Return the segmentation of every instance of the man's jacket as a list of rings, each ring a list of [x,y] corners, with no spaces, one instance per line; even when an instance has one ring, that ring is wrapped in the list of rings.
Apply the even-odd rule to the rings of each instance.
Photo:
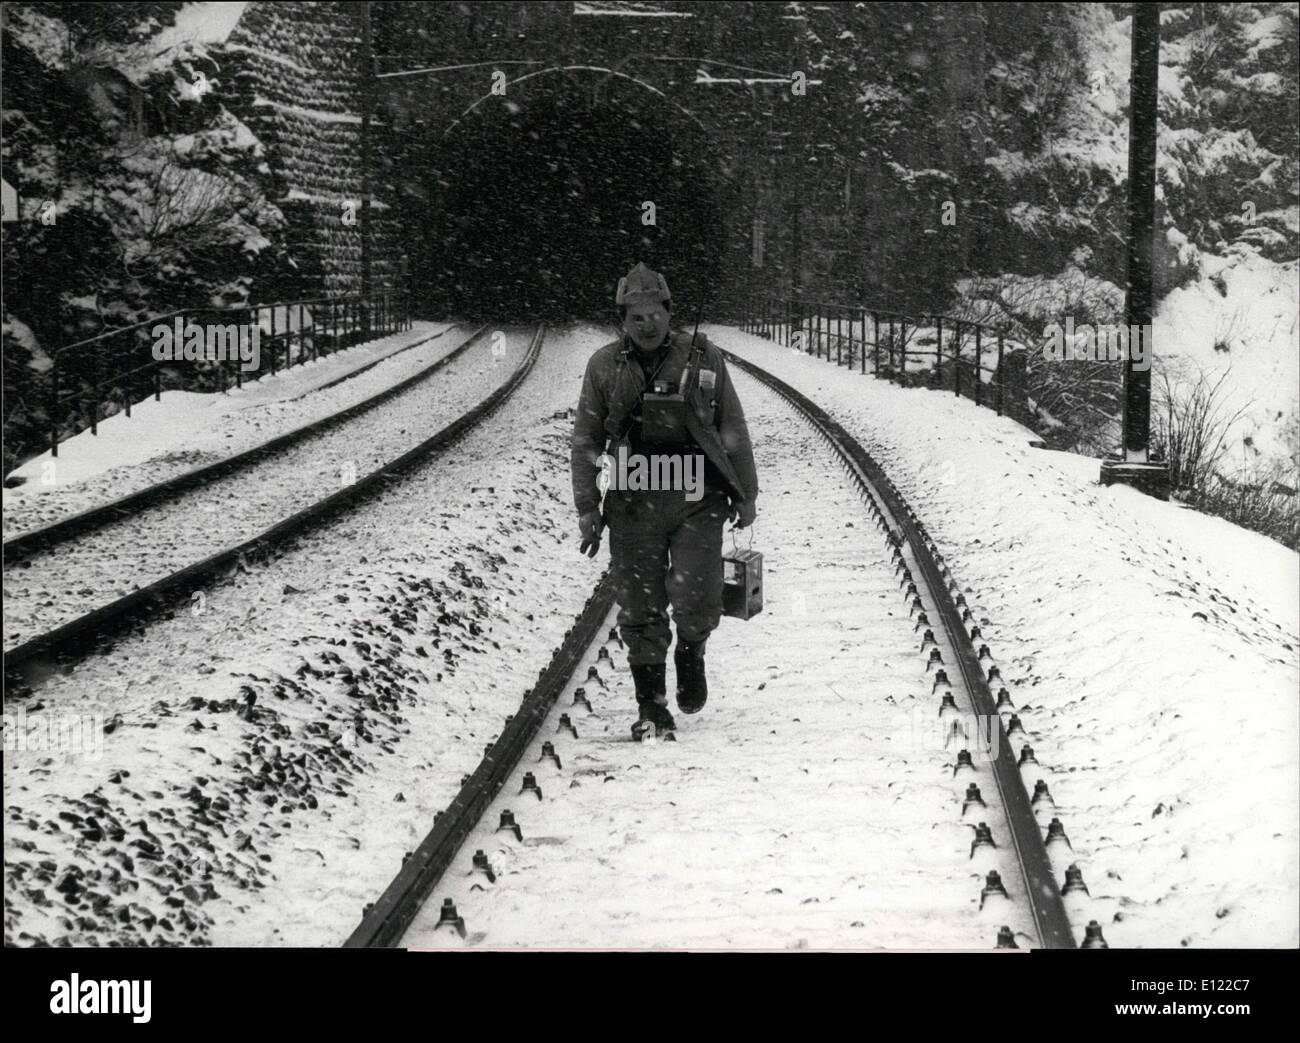
[[[580,514],[599,509],[599,458],[611,436],[610,452],[616,456],[620,442],[626,443],[629,418],[646,387],[646,377],[633,354],[635,349],[626,337],[598,349],[588,362],[578,405],[571,447],[571,468],[575,504]],[[687,431],[721,477],[730,498],[736,502],[755,499],[759,490],[752,450],[744,415],[719,349],[698,334],[693,374],[686,392],[685,420]],[[669,336],[670,351],[656,380],[668,380],[679,389],[691,354],[691,334],[674,333]],[[707,388],[708,378],[700,378],[705,372],[713,374],[713,388]]]

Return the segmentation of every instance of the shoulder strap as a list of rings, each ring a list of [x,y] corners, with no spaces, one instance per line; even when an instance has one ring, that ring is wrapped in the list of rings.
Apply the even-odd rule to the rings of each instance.
[[[629,411],[621,428],[616,430],[609,425],[608,420],[606,425],[607,437],[605,452],[608,453],[613,445],[619,443],[628,434],[635,419],[632,411]],[[646,389],[652,387],[655,379],[666,363],[671,354],[671,348],[659,362],[653,373],[648,376],[646,383]],[[615,379],[616,388],[625,368],[629,365],[630,349],[625,345],[621,353],[620,367],[618,375]]]

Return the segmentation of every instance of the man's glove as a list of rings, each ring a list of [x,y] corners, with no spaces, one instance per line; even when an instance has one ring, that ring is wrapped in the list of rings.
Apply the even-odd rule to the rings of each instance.
[[[580,550],[589,557],[594,558],[599,548],[601,536],[604,526],[601,512],[597,510],[592,510],[581,515],[579,521],[582,538]]]
[[[729,520],[733,522],[736,528],[743,529],[752,525],[756,518],[756,502],[752,499],[732,503]]]

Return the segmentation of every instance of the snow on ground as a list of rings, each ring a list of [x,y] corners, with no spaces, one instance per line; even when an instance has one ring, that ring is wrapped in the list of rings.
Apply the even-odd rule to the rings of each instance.
[[[729,329],[714,328],[709,336],[782,377],[826,408],[874,453],[918,511],[962,585],[973,590],[975,614],[991,620],[982,632],[1001,666],[1057,805],[1111,946],[1295,946],[1300,940],[1300,653],[1300,557],[1279,544],[1216,519],[1123,488],[1098,486],[1099,461],[1029,448],[1031,432],[965,400],[921,389],[901,390]]]
[[[134,405],[131,418],[121,413],[100,422],[98,435],[86,430],[60,444],[57,459],[47,451],[16,468],[6,480],[23,479],[23,484],[2,491],[5,537],[33,529],[247,449],[376,394],[454,350],[471,332],[447,323],[416,322],[413,328],[341,351],[218,394],[172,390]]]
[[[962,796],[975,774],[954,774],[956,744],[944,748],[936,695],[884,539],[829,449],[792,408],[747,375],[733,376],[750,426],[763,493],[753,544],[764,552],[765,605],[761,614],[747,621],[726,618],[708,644],[710,700],[698,716],[677,715],[677,743],[636,744],[628,734],[635,715],[632,682],[617,644],[606,644],[618,666],[596,665],[610,689],[591,683],[580,668],[521,763],[543,790],[541,803],[508,783],[401,942],[412,948],[461,946],[458,936],[435,930],[443,898],[452,898],[474,945],[582,948],[992,948],[1000,925],[1013,925],[1027,945],[1031,926],[1019,879],[990,851],[971,856],[974,822],[962,822]],[[1016,905],[996,900],[979,909],[980,892],[989,868],[999,868]],[[507,808],[521,826],[522,841],[495,828]],[[471,869],[475,850],[485,851],[496,882]],[[577,685],[592,696],[592,713],[572,702]],[[1007,840],[986,782],[995,837]],[[559,712],[569,713],[578,736],[557,729]],[[561,766],[541,757],[541,743],[553,742]]]
[[[493,419],[384,497],[304,538],[297,549],[210,592],[206,612],[180,612],[47,684],[27,707],[27,728],[78,713],[107,713],[102,757],[6,750],[6,941],[338,945],[451,799],[585,600],[600,566],[578,555],[567,475],[567,440],[582,367],[605,333],[552,334],[534,374]],[[720,327],[709,335],[776,372],[825,406],[877,455],[918,510],[962,585],[1001,666],[1092,894],[1085,915],[1100,921],[1112,946],[1297,945],[1298,639],[1298,557],[1271,541],[1126,489],[1096,485],[1097,462],[1028,448],[1028,431],[950,395],[892,387]],[[611,738],[554,812],[571,818],[532,829],[502,871],[557,873],[553,904],[534,927],[516,925],[515,939],[562,946],[561,903],[591,905],[611,915],[585,936],[591,944],[981,944],[1017,910],[974,911],[968,825],[952,822],[951,779],[900,700],[917,693],[914,638],[889,579],[871,567],[880,537],[855,516],[820,446],[789,441],[753,383],[742,384],[762,459],[800,459],[804,469],[762,475],[766,496],[804,506],[803,516],[761,498],[755,544],[768,560],[766,612],[748,623],[726,620],[709,645],[714,693],[702,716],[682,722],[681,743],[645,749],[621,771],[633,711],[621,676],[579,733]],[[639,854],[645,900],[614,933],[615,902],[598,897],[608,867],[571,859],[561,839],[581,812],[606,828],[601,857],[616,865]],[[900,709],[876,713],[888,693]],[[639,822],[614,815],[635,804]],[[713,833],[692,823],[726,821]]]
[[[1242,407],[1246,412],[1229,437],[1227,472],[1234,463],[1286,459],[1300,444],[1300,301],[1300,262],[1276,263],[1254,254],[1227,258],[1201,254],[1202,273],[1192,283],[1171,292],[1161,304],[1154,328],[1158,370],[1167,370],[1176,384],[1207,373],[1211,383],[1225,373],[1226,416]]]
[[[599,573],[578,551],[567,474],[571,414],[556,406],[576,399],[584,362],[606,333],[552,334],[532,375],[492,419],[382,497],[301,539],[297,549],[209,591],[204,612],[183,609],[42,687],[21,722],[30,733],[82,715],[105,715],[102,754],[5,749],[6,940],[13,942],[339,945],[455,792],[571,623]]]

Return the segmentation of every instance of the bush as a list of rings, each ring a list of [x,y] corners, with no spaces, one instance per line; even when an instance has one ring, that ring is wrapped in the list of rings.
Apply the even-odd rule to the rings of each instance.
[[[1300,499],[1295,489],[1278,480],[1271,470],[1252,474],[1246,480],[1232,481],[1216,477],[1211,480],[1207,489],[1187,499],[1190,504],[1203,511],[1269,537],[1296,551],[1300,551]]]
[[[1191,379],[1179,381],[1165,368],[1153,395],[1152,456],[1163,456],[1170,466],[1171,489],[1181,500],[1202,511],[1267,536],[1295,550],[1300,550],[1300,498],[1297,494],[1297,461],[1293,459],[1270,464],[1244,463],[1232,470],[1225,468],[1225,449],[1231,429],[1247,408],[1231,409],[1224,400],[1226,373],[1213,380],[1201,371]]]
[[[1171,490],[1189,492],[1195,496],[1207,494],[1223,455],[1228,431],[1246,411],[1246,405],[1231,411],[1225,400],[1226,372],[1213,381],[1202,371],[1188,380],[1178,381],[1172,373],[1175,367],[1167,366],[1162,369],[1152,397],[1152,446],[1169,464]]]

